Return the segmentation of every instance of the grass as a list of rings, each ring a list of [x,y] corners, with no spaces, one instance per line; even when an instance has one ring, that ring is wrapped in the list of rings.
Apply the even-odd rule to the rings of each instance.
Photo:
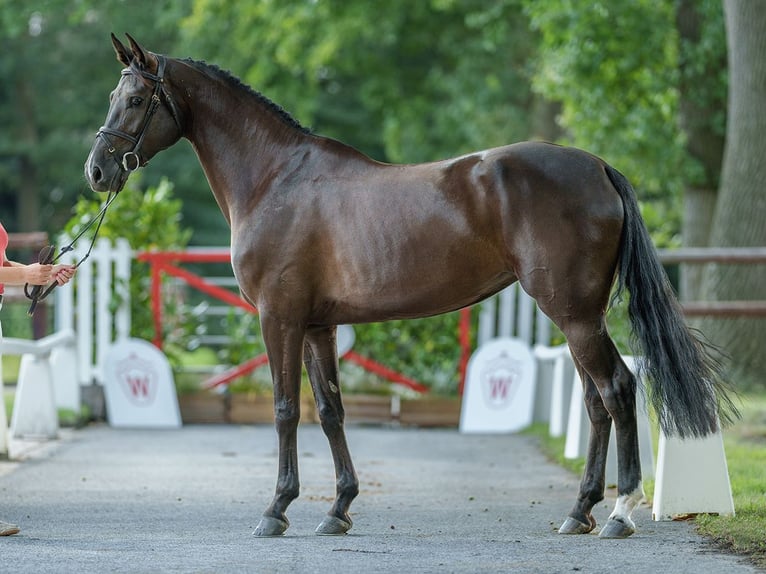
[[[766,394],[742,396],[742,420],[732,427],[724,431],[724,442],[735,510],[735,516],[698,515],[695,519],[698,532],[712,540],[721,548],[748,557],[757,567],[766,568]],[[549,438],[547,424],[536,424],[528,431],[539,437],[542,450],[551,458],[579,476],[583,473],[584,459],[564,459],[565,438]],[[648,499],[653,496],[654,482],[646,479],[644,486]]]
[[[766,568],[766,395],[744,395],[742,404],[743,418],[738,424],[724,431],[724,441],[735,509],[735,516],[699,515],[696,520],[699,532],[713,540],[721,547],[736,553],[746,555],[759,567]]]

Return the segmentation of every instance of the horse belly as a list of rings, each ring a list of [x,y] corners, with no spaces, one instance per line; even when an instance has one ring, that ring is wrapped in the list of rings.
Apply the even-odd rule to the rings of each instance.
[[[460,248],[438,248],[421,244],[418,250],[391,252],[373,262],[350,259],[340,264],[327,283],[327,300],[332,301],[333,314],[338,316],[341,322],[371,322],[391,319],[424,317],[456,310],[482,300],[516,280],[515,275],[492,250],[467,239]]]

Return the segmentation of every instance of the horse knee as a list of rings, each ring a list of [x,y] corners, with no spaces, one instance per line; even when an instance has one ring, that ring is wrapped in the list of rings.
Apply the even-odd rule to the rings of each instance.
[[[325,434],[333,433],[343,426],[345,416],[344,411],[342,406],[325,402],[318,405],[318,414],[321,426]]]
[[[290,431],[297,428],[300,418],[300,407],[297,402],[288,400],[280,400],[275,402],[274,412],[276,425],[279,432],[284,431]]]

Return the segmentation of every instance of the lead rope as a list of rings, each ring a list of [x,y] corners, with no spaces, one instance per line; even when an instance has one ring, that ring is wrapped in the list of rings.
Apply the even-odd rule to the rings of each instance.
[[[52,265],[57,261],[65,254],[73,250],[75,244],[93,224],[97,222],[96,227],[87,252],[74,266],[75,269],[81,265],[90,255],[96,242],[97,236],[106,214],[107,209],[117,196],[118,192],[109,192],[109,195],[98,214],[91,219],[80,231],[70,243],[61,249],[58,255],[54,257],[55,247],[51,245],[44,247],[40,252],[38,260],[41,265]],[[38,303],[46,298],[59,285],[55,280],[50,286],[38,285],[30,286],[27,282],[24,286],[24,292],[26,297],[32,301],[28,312],[29,317],[33,315]]]

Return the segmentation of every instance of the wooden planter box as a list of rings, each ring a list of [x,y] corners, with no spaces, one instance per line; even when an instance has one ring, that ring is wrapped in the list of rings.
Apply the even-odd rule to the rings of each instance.
[[[461,402],[459,398],[427,397],[397,400],[389,396],[348,394],[343,399],[347,423],[356,424],[384,424],[399,423],[405,425],[428,427],[457,427],[459,423]],[[217,424],[274,424],[273,398],[269,396],[242,394],[220,394],[208,391],[200,391],[195,393],[182,394],[178,397],[182,420],[186,424],[212,423]],[[301,424],[319,423],[313,396],[301,396]]]
[[[457,427],[459,424],[461,408],[461,398],[435,397],[422,397],[417,399],[405,399],[401,400],[399,420],[402,425],[408,425],[424,427]]]
[[[393,422],[391,396],[375,395],[349,394],[343,396],[343,402],[346,422],[354,424],[386,424]]]
[[[190,424],[210,423],[219,424],[274,424],[274,418],[273,397],[253,394],[220,394],[209,391],[200,391],[193,393],[186,393],[178,395],[179,407],[183,423]],[[301,397],[301,423],[313,423],[318,422],[318,418],[312,397]]]
[[[235,424],[274,424],[274,412],[273,397],[270,396],[242,394],[234,394],[227,396],[227,402],[229,406],[227,413],[228,417],[227,422]]]
[[[185,393],[178,396],[179,407],[183,424],[212,423],[217,423],[219,424],[228,422],[226,418],[226,407],[223,396],[209,391],[202,391],[194,393]]]

